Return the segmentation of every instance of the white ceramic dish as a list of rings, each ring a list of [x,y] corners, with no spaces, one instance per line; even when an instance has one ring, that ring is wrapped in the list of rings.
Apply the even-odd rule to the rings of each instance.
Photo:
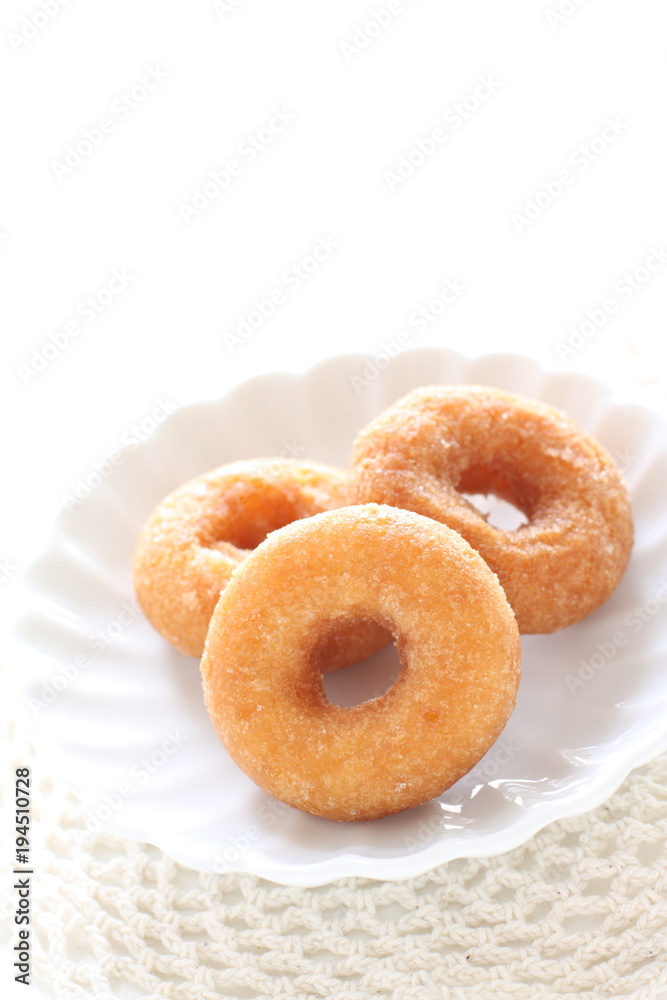
[[[589,809],[613,792],[630,770],[667,748],[667,505],[667,431],[662,419],[644,409],[615,403],[607,389],[584,376],[543,372],[534,362],[518,356],[492,355],[470,360],[447,350],[427,349],[402,353],[379,372],[367,357],[336,356],[304,374],[261,375],[220,400],[189,405],[173,413],[146,443],[125,455],[115,471],[86,500],[60,516],[46,551],[27,575],[12,641],[14,661],[25,677],[27,717],[48,745],[53,772],[86,803],[90,829],[102,823],[131,837],[157,845],[175,859],[198,870],[251,872],[283,884],[315,886],[346,875],[400,880],[455,857],[491,855],[516,847],[550,821]],[[134,608],[129,567],[136,534],[150,510],[172,488],[204,470],[238,458],[285,454],[346,466],[354,436],[378,412],[414,386],[436,383],[488,383],[561,406],[608,447],[624,468],[633,497],[637,539],[631,563],[615,595],[593,615],[561,633],[524,639],[524,666],[517,707],[502,737],[475,769],[439,799],[395,817],[359,824],[336,824],[299,813],[266,796],[230,761],[211,727],[202,702],[197,662],[175,653]],[[354,683],[374,692],[393,653],[381,653],[354,678],[354,667],[330,679],[332,697],[344,704]]]

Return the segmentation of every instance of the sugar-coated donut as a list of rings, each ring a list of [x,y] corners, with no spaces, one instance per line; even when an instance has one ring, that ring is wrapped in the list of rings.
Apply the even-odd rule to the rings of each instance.
[[[220,738],[234,761],[264,790],[298,809],[334,820],[366,820],[399,812],[437,796],[472,768],[498,737],[514,706],[520,671],[520,641],[515,619],[496,577],[472,547],[454,531],[419,514],[371,503],[329,511],[275,531],[245,560],[221,595],[211,621],[201,668],[206,705]],[[340,707],[326,700],[317,655],[329,636],[345,623],[371,621],[388,628],[396,638],[402,666],[397,680],[384,695],[352,707]]]
[[[141,532],[134,553],[133,570],[135,591],[142,609],[157,631],[183,654],[201,657],[210,618],[222,589],[226,586],[236,568],[269,532],[294,521],[347,503],[347,472],[320,463],[274,458],[234,462],[199,476],[176,489],[155,508]],[[324,670],[337,669],[367,657],[385,645],[390,637],[376,625],[355,626],[333,638],[321,661]],[[261,607],[266,600],[260,592],[255,596]]]
[[[634,533],[628,492],[613,459],[603,447],[562,412],[550,406],[496,389],[480,386],[432,386],[413,391],[377,417],[358,436],[353,448],[350,485],[351,503],[381,502],[412,510],[447,524],[467,539],[499,577],[523,633],[550,633],[578,621],[605,601],[617,586],[630,555]],[[462,494],[491,493],[517,506],[529,521],[512,532],[495,528]]]

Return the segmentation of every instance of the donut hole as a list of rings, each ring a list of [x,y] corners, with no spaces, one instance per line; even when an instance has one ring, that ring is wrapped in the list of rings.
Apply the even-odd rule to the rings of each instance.
[[[528,518],[519,508],[492,493],[486,494],[472,494],[462,493],[461,495],[469,502],[484,516],[486,521],[492,526],[505,531],[514,531],[529,523]]]
[[[401,661],[390,631],[386,630],[386,645],[376,653],[340,669],[322,672],[322,684],[325,697],[331,704],[341,707],[352,707],[377,699],[387,693],[396,681],[401,671]],[[343,623],[338,623],[332,631],[319,642],[314,651],[315,668],[321,671],[345,636]],[[371,624],[369,619],[362,624]]]
[[[253,550],[266,538],[269,533],[313,513],[298,497],[268,484],[237,483],[220,499],[219,504],[202,523],[200,530],[200,541],[203,547],[224,550],[230,545],[241,550]]]
[[[529,523],[530,517],[530,510],[534,508],[537,498],[531,496],[523,484],[517,484],[501,474],[485,466],[471,466],[462,473],[457,488],[462,497],[478,510],[490,525],[504,531],[514,531]]]

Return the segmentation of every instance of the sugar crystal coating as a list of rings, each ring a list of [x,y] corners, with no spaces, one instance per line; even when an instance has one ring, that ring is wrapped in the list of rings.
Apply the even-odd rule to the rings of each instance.
[[[465,540],[445,526],[415,513],[370,503],[329,511],[273,531],[242,564],[222,594],[212,617],[201,667],[206,705],[218,733],[233,760],[264,790],[299,809],[335,820],[366,820],[398,812],[436,797],[475,765],[502,731],[514,706],[520,671],[520,641],[514,616],[495,575]],[[349,709],[334,705],[325,698],[316,650],[342,623],[370,621],[388,628],[396,637],[402,665],[398,679],[384,695]]]
[[[347,472],[320,463],[274,458],[233,462],[190,480],[167,496],[150,515],[136,543],[133,566],[135,593],[144,612],[158,632],[184,654],[197,657],[202,655],[209,622],[221,591],[251,550],[272,530],[297,520],[347,503]],[[325,670],[337,669],[372,654],[388,642],[389,636],[377,625],[352,625],[345,635],[337,635],[322,656]]]
[[[381,502],[420,513],[454,528],[483,556],[503,585],[522,633],[549,633],[575,623],[603,603],[616,587],[628,561],[633,543],[633,524],[628,491],[613,460],[603,446],[555,407],[493,388],[457,385],[424,387],[413,391],[382,413],[359,433],[353,448],[350,477],[351,502]],[[462,494],[492,493],[520,508],[529,520],[515,531],[505,531],[492,525]]]

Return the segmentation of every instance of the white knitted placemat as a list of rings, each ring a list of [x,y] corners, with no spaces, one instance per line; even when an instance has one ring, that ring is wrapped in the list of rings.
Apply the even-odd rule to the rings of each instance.
[[[667,987],[667,754],[633,773],[605,804],[586,814],[554,823],[518,849],[497,857],[453,861],[414,879],[393,883],[351,878],[313,889],[287,888],[247,875],[193,873],[154,848],[107,832],[87,833],[82,808],[45,773],[46,761],[31,757],[29,746],[15,740],[9,724],[9,767],[32,767],[35,878],[33,908],[33,981],[47,996],[61,998],[169,998],[173,1000],[244,1000],[248,998],[331,998],[335,1000],[471,1000],[506,997],[545,1000],[564,997],[657,1000]]]

